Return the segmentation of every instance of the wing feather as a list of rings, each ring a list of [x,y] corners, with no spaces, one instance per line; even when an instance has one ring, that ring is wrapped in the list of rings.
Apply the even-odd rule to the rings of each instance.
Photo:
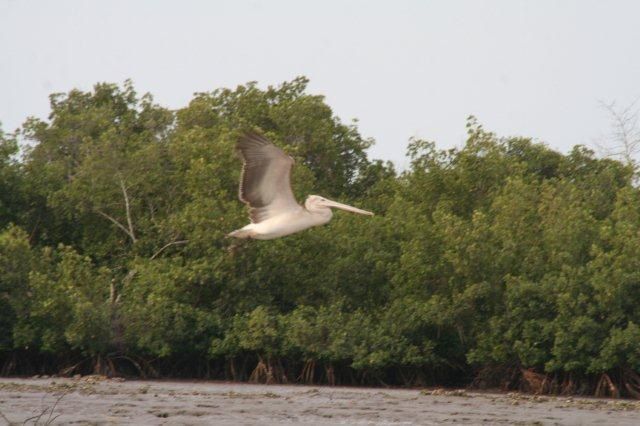
[[[248,205],[250,218],[253,223],[258,223],[290,209],[300,208],[296,201],[291,189],[290,178],[290,173],[294,160],[283,151],[263,136],[252,132],[242,135],[236,146],[243,159],[243,166],[239,188],[239,199]]]

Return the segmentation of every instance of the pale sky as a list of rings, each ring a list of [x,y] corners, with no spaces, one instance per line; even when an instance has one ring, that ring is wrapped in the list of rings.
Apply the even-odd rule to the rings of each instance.
[[[346,122],[357,117],[361,133],[378,141],[370,156],[392,160],[401,168],[406,167],[405,148],[411,136],[434,140],[441,149],[463,144],[465,118],[473,113],[485,127],[503,136],[514,135],[530,136],[564,152],[577,144],[591,145],[610,130],[609,118],[599,105],[599,100],[628,104],[640,96],[640,1],[443,0],[439,1],[286,1],[60,1],[0,0],[0,121],[5,132],[12,131],[31,115],[45,119],[48,114],[48,94],[77,88],[89,90],[95,82],[118,82],[131,78],[139,92],[151,92],[159,104],[176,109],[187,105],[193,93],[255,81],[262,87],[305,75],[311,79],[309,92],[325,95],[329,106]]]

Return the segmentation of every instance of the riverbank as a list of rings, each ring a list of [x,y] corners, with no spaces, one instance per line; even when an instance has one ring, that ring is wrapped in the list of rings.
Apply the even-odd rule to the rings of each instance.
[[[50,424],[132,424],[140,425],[173,424],[360,424],[364,425],[455,424],[583,425],[588,424],[615,425],[635,425],[640,417],[640,401],[587,398],[538,396],[515,393],[488,393],[435,389],[428,390],[284,385],[257,385],[237,383],[194,381],[162,381],[107,379],[98,375],[73,378],[0,378],[0,423],[21,424],[28,419],[27,423]]]

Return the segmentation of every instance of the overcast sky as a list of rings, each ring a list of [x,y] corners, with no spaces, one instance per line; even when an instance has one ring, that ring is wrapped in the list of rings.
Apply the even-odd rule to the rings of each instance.
[[[530,136],[564,152],[577,144],[592,145],[610,130],[609,118],[599,105],[599,100],[628,104],[640,96],[640,1],[497,1],[328,1],[36,1],[0,0],[0,120],[5,131],[12,131],[31,115],[44,118],[48,115],[48,94],[78,88],[89,90],[97,81],[121,82],[130,77],[139,92],[151,92],[160,104],[175,109],[186,105],[194,93],[256,81],[263,87],[304,75],[310,78],[310,93],[323,94],[334,112],[346,122],[357,117],[361,133],[378,141],[371,153],[373,157],[393,160],[400,167],[406,166],[405,151],[407,140],[413,136],[430,139],[444,149],[464,142],[466,116],[474,114],[485,127],[502,135]]]

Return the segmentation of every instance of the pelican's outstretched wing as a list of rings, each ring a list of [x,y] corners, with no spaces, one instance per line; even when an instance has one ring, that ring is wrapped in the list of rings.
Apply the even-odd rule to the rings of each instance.
[[[243,158],[243,166],[239,189],[239,199],[249,205],[249,215],[253,223],[258,223],[289,210],[300,208],[295,199],[291,189],[290,178],[290,171],[294,161],[291,157],[264,137],[256,133],[245,133],[239,140],[236,146]]]

